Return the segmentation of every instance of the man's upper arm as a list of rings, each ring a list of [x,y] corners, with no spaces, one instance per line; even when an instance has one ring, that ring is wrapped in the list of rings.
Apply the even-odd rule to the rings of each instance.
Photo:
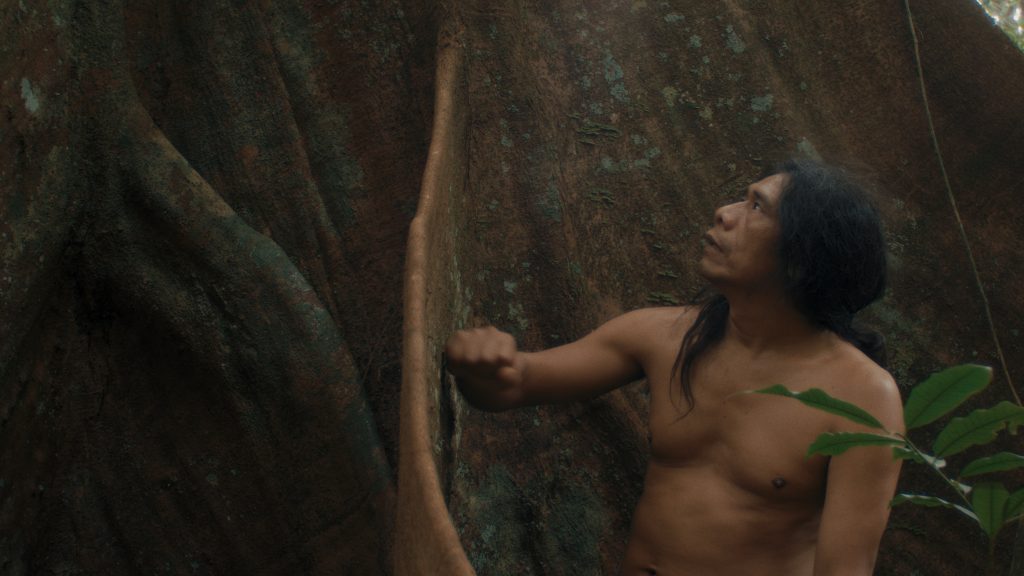
[[[523,401],[528,405],[579,400],[593,397],[643,377],[643,355],[658,331],[664,331],[665,309],[640,309],[619,316],[607,322],[577,341],[539,352],[525,353],[526,358],[523,387]]]
[[[896,488],[901,462],[893,458],[891,447],[858,447],[831,458],[828,470],[825,502],[819,531],[814,576],[854,575],[868,576],[872,574],[879,544],[889,516],[889,505]],[[882,382],[872,387],[872,397],[869,401],[854,402],[875,415],[890,431],[903,432],[902,407],[895,383],[886,373]],[[855,426],[846,426],[844,430],[880,432]]]

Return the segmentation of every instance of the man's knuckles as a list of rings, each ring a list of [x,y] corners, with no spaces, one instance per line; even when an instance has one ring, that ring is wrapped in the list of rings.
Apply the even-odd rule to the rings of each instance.
[[[446,344],[445,353],[450,365],[508,365],[512,363],[515,357],[516,347],[515,339],[510,334],[500,331],[492,326],[457,331],[450,337]]]

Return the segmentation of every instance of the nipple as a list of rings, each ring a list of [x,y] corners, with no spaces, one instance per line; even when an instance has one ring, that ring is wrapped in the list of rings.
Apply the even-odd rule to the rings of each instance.
[[[775,477],[771,482],[775,489],[781,489],[785,487],[787,483],[785,479],[781,477]]]

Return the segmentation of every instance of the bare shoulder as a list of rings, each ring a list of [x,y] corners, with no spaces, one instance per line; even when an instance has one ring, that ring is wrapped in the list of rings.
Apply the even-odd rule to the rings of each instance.
[[[625,313],[607,322],[602,328],[608,327],[631,336],[659,340],[674,335],[681,335],[692,325],[696,317],[697,309],[690,306],[675,306],[673,307],[652,307],[636,309]]]
[[[902,402],[898,386],[891,374],[849,343],[844,342],[840,347],[835,359],[830,368],[832,394],[865,409],[879,419],[890,431],[903,431]]]
[[[696,309],[688,306],[679,306],[675,307],[651,307],[632,310],[610,320],[594,331],[593,335],[616,341],[621,347],[631,350],[639,356],[665,342],[678,342],[692,324],[696,316]]]

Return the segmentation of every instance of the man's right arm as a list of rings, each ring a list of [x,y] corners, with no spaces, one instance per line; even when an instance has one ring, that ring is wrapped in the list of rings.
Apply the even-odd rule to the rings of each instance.
[[[647,342],[658,333],[658,320],[665,317],[664,309],[641,309],[614,318],[575,342],[538,352],[520,352],[513,337],[492,327],[459,331],[447,341],[446,352],[448,370],[456,377],[460,389],[469,403],[484,410],[499,411],[515,407],[580,400],[594,397],[643,377],[642,356],[650,347]]]

